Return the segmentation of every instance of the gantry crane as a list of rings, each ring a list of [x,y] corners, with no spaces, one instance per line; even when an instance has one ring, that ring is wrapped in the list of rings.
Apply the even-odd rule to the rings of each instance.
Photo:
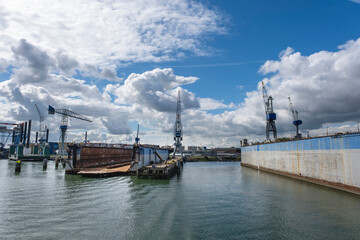
[[[178,92],[177,104],[176,115],[176,119],[174,129],[174,138],[175,142],[174,144],[175,148],[173,153],[173,157],[175,157],[175,154],[177,150],[181,153],[181,157],[183,157],[182,148],[182,142],[181,144],[182,138],[182,133],[181,114],[181,106],[180,89]]]
[[[301,134],[300,132],[299,134],[299,125],[303,124],[302,123],[302,120],[299,119],[298,112],[299,111],[295,110],[292,104],[291,99],[292,98],[288,97],[289,103],[289,107],[291,114],[292,112],[293,120],[293,125],[295,125],[296,131],[296,133],[295,138],[298,139],[302,137]]]
[[[70,117],[86,121],[91,122],[92,122],[92,120],[84,116],[77,113],[71,111],[67,109],[56,109],[49,105],[48,112],[50,114],[54,114],[56,113],[61,114],[62,117],[61,122],[60,128],[61,132],[60,138],[61,144],[61,148],[59,154],[63,156],[67,155],[66,154],[66,151],[64,145],[64,144],[66,137],[66,133],[68,126],[68,117]]]
[[[262,81],[262,89],[264,102],[265,106],[266,122],[266,140],[269,141],[270,141],[270,132],[273,132],[274,138],[275,139],[277,139],[277,132],[275,123],[276,117],[276,113],[274,113],[273,108],[273,98],[270,96],[268,96],[264,83]]]

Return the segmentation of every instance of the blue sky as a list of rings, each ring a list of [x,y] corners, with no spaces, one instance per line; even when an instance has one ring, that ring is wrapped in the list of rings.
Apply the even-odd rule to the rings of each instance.
[[[181,89],[183,101],[184,145],[238,146],[242,137],[256,141],[264,139],[264,107],[259,83],[263,80],[274,99],[275,110],[278,114],[278,127],[280,136],[291,136],[293,129],[286,99],[290,95],[304,123],[301,129],[305,134],[319,135],[323,133],[323,129],[329,126],[331,131],[352,131],[356,122],[360,117],[360,110],[355,103],[360,99],[354,92],[359,91],[360,21],[360,1],[336,0],[302,1],[271,1],[259,0],[255,1],[175,0],[170,3],[164,0],[138,0],[130,2],[124,0],[90,1],[86,4],[80,1],[64,1],[61,5],[56,1],[43,2],[35,4],[31,1],[16,0],[0,4],[0,100],[0,121],[15,122],[38,118],[33,106],[36,102],[45,112],[48,103],[58,108],[67,108],[93,118],[95,122],[89,125],[73,120],[69,129],[69,139],[80,140],[85,129],[93,141],[118,142],[132,142],[137,123],[141,124],[142,139],[149,143],[163,144],[170,142],[175,116],[174,111],[177,91]],[[47,116],[48,126],[54,134],[53,140],[57,139],[58,117]]]
[[[211,8],[215,7],[229,18],[227,34],[210,36],[207,44],[219,52],[210,57],[192,57],[172,62],[144,64],[134,64],[123,71],[128,74],[134,72],[140,73],[158,67],[172,67],[178,75],[189,76],[197,76],[201,80],[185,88],[197,93],[201,97],[212,97],[216,99],[223,99],[225,103],[241,102],[247,92],[255,89],[258,82],[262,80],[263,75],[258,73],[259,68],[267,60],[277,60],[280,52],[290,46],[305,55],[324,50],[331,51],[336,51],[338,46],[351,39],[357,39],[360,35],[360,4],[344,0],[296,1],[282,0],[284,1],[248,0],[236,1],[200,1]],[[242,90],[235,88],[237,86],[243,86]],[[230,64],[227,66],[220,66],[223,64]]]

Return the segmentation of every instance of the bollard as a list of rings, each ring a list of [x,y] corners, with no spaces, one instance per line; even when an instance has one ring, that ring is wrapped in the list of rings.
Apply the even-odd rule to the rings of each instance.
[[[18,160],[16,161],[15,172],[20,172],[21,170],[21,160]]]
[[[43,170],[46,170],[47,168],[47,164],[48,160],[46,157],[43,161]]]
[[[66,163],[65,159],[62,159],[62,164],[65,169]]]
[[[55,167],[57,170],[59,163],[59,158],[56,158],[55,161]]]

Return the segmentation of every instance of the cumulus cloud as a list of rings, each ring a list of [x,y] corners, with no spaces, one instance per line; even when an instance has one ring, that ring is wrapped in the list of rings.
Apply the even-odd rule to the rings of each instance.
[[[62,74],[64,74],[70,76],[74,75],[76,73],[75,71],[77,67],[78,69],[79,64],[77,60],[66,55],[63,51],[59,51],[56,56],[58,64],[58,68]]]
[[[227,109],[234,108],[235,106],[234,102],[228,105],[223,103],[223,101],[219,101],[211,98],[202,98],[198,101],[200,102],[201,110],[208,110],[223,109]]]
[[[127,135],[132,133],[131,127],[128,124],[129,119],[128,114],[129,113],[123,112],[122,114],[120,113],[114,114],[106,118],[104,118],[103,117],[102,122],[104,125],[108,130],[110,134],[123,134]]]
[[[355,123],[360,119],[360,97],[357,93],[360,88],[360,44],[360,39],[348,41],[345,45],[339,46],[339,51],[335,52],[322,51],[305,56],[289,47],[279,54],[279,60],[269,60],[259,68],[259,73],[266,75],[263,80],[266,85],[268,93],[274,98],[274,109],[277,114],[277,125],[279,137],[289,137],[293,132],[292,117],[288,105],[288,97],[291,97],[294,107],[299,111],[299,115],[303,122],[300,128],[304,135],[324,135],[328,133],[355,131],[356,127]],[[212,142],[216,145],[240,145],[236,142],[244,137],[257,141],[265,140],[265,110],[262,95],[262,86],[260,81],[256,90],[246,93],[246,98],[236,109],[219,114],[212,114],[200,109],[188,111],[183,115],[185,134],[191,135],[191,140],[201,142],[200,139],[210,147]],[[200,102],[207,101],[201,98]]]
[[[304,126],[308,128],[317,128],[326,122],[330,122],[334,123],[346,121],[354,121],[359,118],[360,106],[354,103],[359,102],[360,98],[355,89],[359,89],[360,85],[360,64],[358,60],[360,56],[360,39],[349,42],[341,47],[341,50],[337,52],[331,52],[323,51],[307,56],[303,56],[298,52],[283,56],[279,61],[268,61],[261,67],[260,72],[267,74],[274,74],[269,80],[270,88],[275,98],[279,99],[277,105],[281,108],[285,108],[286,104],[285,98],[290,95],[295,103],[300,108],[299,112],[304,119]]]
[[[181,93],[185,145],[200,144],[211,146],[233,145],[238,147],[240,138],[265,139],[265,116],[260,81],[254,90],[246,93],[246,97],[242,103],[225,103],[221,100],[209,98],[199,98],[185,87],[199,80],[196,76],[178,76],[171,68],[155,69],[121,78],[121,67],[136,62],[155,62],[186,57],[190,55],[202,56],[213,52],[203,41],[204,36],[226,33],[226,18],[220,13],[198,2],[187,0],[146,0],[127,1],[123,0],[97,1],[43,1],[39,2],[14,0],[0,3],[0,72],[9,72],[9,79],[0,83],[0,120],[11,121],[21,121],[38,118],[34,105],[35,103],[46,113],[48,103],[56,108],[65,108],[92,118],[93,124],[74,119],[70,121],[69,138],[82,139],[83,130],[88,130],[90,137],[107,142],[130,141],[132,137],[130,122],[138,121],[145,129],[151,129],[148,135],[156,136],[162,144],[168,136],[172,137],[172,132],[175,120],[176,99],[179,89]],[[279,59],[268,61],[260,67],[259,73],[263,74],[269,95],[273,95],[279,135],[287,135],[293,131],[292,121],[287,99],[289,95],[303,122],[300,129],[308,129],[312,133],[319,133],[324,125],[335,131],[331,124],[346,125],[343,129],[351,129],[351,123],[360,119],[359,97],[357,93],[360,86],[360,39],[347,41],[336,52],[322,51],[306,56],[290,47],[279,53]],[[47,116],[47,124],[55,136],[58,131],[60,116]],[[92,79],[105,79],[111,82],[105,86],[97,86]],[[91,81],[78,79],[79,75],[84,78],[89,77]],[[223,110],[216,114],[210,110]]]
[[[1,118],[10,121],[23,121],[29,119],[38,119],[34,106],[35,102],[45,113],[49,103],[56,108],[65,108],[92,117],[94,122],[85,124],[78,120],[70,120],[71,129],[84,129],[99,128],[103,134],[104,129],[110,134],[129,136],[131,129],[127,122],[134,120],[141,121],[144,125],[159,131],[168,131],[173,120],[171,113],[175,110],[177,93],[180,89],[184,110],[200,108],[199,98],[182,86],[198,81],[196,77],[175,76],[172,69],[156,69],[140,74],[131,74],[123,84],[119,68],[135,62],[156,62],[192,56],[200,56],[212,54],[213,50],[205,44],[204,39],[213,34],[223,34],[227,32],[226,26],[227,20],[223,13],[197,2],[189,0],[177,0],[169,2],[165,0],[107,1],[94,0],[86,1],[59,1],[51,0],[46,2],[15,0],[0,3],[0,72],[8,72],[9,79],[0,83]],[[48,126],[55,132],[58,127],[59,116],[47,116]],[[105,79],[111,82],[103,89],[97,86],[97,79]]]
[[[141,74],[130,74],[123,82],[107,84],[103,91],[94,85],[87,84],[84,80],[80,80],[47,71],[46,80],[41,85],[27,84],[19,84],[16,71],[9,80],[0,83],[1,109],[2,116],[15,120],[38,119],[33,106],[35,102],[45,110],[49,103],[56,107],[66,108],[93,118],[94,122],[90,124],[75,120],[71,121],[71,128],[98,131],[97,136],[107,142],[116,142],[116,139],[132,139],[129,121],[138,121],[142,127],[151,129],[151,133],[159,143],[164,143],[172,133],[175,120],[175,113],[177,94],[180,89],[183,106],[182,118],[184,129],[184,145],[201,144],[209,146],[239,146],[239,139],[246,138],[258,141],[265,139],[265,115],[260,82],[255,90],[246,93],[246,97],[242,103],[225,104],[220,100],[198,97],[193,93],[185,89],[186,85],[199,81],[196,77],[176,75],[171,68],[149,70]],[[274,99],[274,109],[278,117],[276,123],[280,136],[289,136],[294,130],[291,113],[288,108],[288,99],[289,95],[303,122],[299,129],[305,134],[325,134],[324,126],[331,133],[351,130],[351,123],[355,123],[360,117],[359,96],[356,90],[360,88],[360,49],[360,39],[356,39],[339,46],[339,50],[335,52],[322,51],[306,56],[289,48],[280,53],[278,60],[269,60],[259,68],[259,73],[266,75],[263,80],[269,93]],[[57,131],[60,118],[55,116],[47,117],[53,132]],[[26,68],[37,67],[29,59],[24,57],[21,67]],[[56,58],[32,46],[33,52],[47,56],[57,62]],[[214,114],[208,110],[225,109],[224,113]],[[22,57],[28,55],[15,51]]]
[[[133,1],[119,0],[99,1],[101,0],[79,1],[64,0],[60,2],[55,0],[46,1],[22,0],[13,0],[0,2],[0,27],[1,31],[0,50],[0,55],[9,57],[8,47],[23,38],[30,42],[35,42],[42,48],[52,53],[56,53],[60,50],[69,55],[75,56],[75,61],[96,65],[109,65],[120,62],[136,62],[159,61],[174,59],[181,55],[185,56],[189,53],[197,55],[205,55],[212,51],[203,42],[203,36],[210,34],[222,34],[227,31],[224,24],[227,20],[224,15],[214,9],[210,9],[198,2],[187,0],[176,0],[172,1],[162,0],[137,0]]]
[[[132,74],[125,80],[123,85],[118,84],[116,85],[110,84],[106,86],[105,91],[115,96],[115,103],[122,104],[135,104],[154,109],[160,112],[174,112],[176,108],[176,103],[178,88],[179,86],[193,83],[199,79],[195,77],[188,77],[178,76],[174,74],[172,69],[168,68],[163,69],[156,69],[140,74]],[[182,88],[181,95],[182,103],[184,108],[200,108],[200,103],[194,94]]]
[[[38,49],[31,44],[28,43],[25,39],[21,39],[20,43],[17,47],[13,47],[12,50],[14,52],[15,58],[19,63],[19,68],[12,69],[15,75],[15,80],[20,83],[37,83],[41,82],[46,81],[51,67],[54,63],[53,59],[49,57],[47,53]],[[25,66],[21,66],[23,62]]]

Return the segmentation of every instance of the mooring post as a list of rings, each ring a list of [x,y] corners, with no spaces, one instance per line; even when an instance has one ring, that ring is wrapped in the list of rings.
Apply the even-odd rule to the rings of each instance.
[[[59,163],[59,159],[57,156],[55,159],[55,167],[57,170]]]
[[[15,172],[20,172],[21,170],[21,160],[16,160]]]
[[[47,165],[48,159],[46,158],[44,159],[43,160],[43,170],[46,170],[47,169]]]
[[[62,163],[62,166],[65,167],[66,166],[66,162],[64,158],[61,159]]]

